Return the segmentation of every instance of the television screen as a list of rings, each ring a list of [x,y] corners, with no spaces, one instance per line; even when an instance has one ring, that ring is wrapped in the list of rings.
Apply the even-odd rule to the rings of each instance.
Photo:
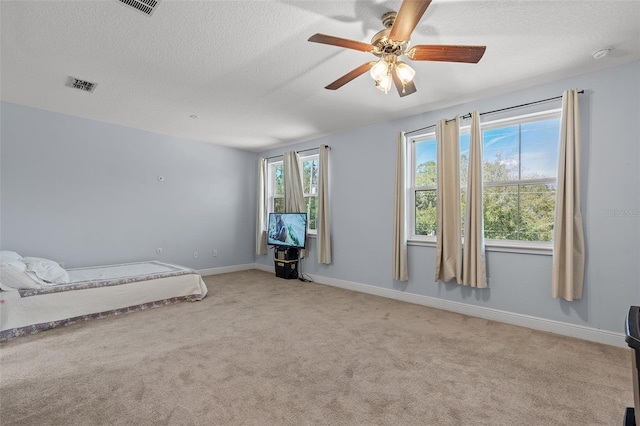
[[[267,235],[268,235],[267,241],[268,245],[283,246],[301,248],[305,248],[306,239],[307,213],[270,213],[269,218]]]

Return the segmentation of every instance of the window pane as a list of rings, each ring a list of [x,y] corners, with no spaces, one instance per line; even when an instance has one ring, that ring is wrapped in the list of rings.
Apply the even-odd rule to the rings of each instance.
[[[312,160],[308,160],[303,162],[303,190],[304,194],[317,194],[318,178],[318,159],[314,159]]]
[[[274,194],[277,195],[284,195],[284,181],[283,164],[278,164],[280,165],[275,166],[274,170],[275,182]]]
[[[273,212],[276,213],[285,213],[285,203],[284,198],[274,198],[274,208]]]
[[[483,131],[483,180],[486,182],[499,182],[519,179],[519,125],[491,129]]]
[[[468,133],[462,133],[460,136],[460,173],[461,195],[461,233],[464,238],[466,210],[466,195],[468,179],[469,154],[470,134]]]
[[[485,239],[501,239],[518,240],[517,226],[518,220],[517,216],[518,206],[518,186],[512,186],[486,187],[483,192]]]
[[[436,226],[437,214],[436,205],[437,199],[436,194],[436,190],[415,191],[415,235],[421,235],[436,236]]]
[[[460,182],[462,187],[466,187],[468,178],[469,154],[470,133],[462,133],[460,136],[460,161],[459,159],[460,167]]]
[[[522,124],[521,127],[521,151],[522,179],[545,178],[554,178],[557,174],[558,152],[558,143],[560,131],[560,118],[551,119]]]
[[[436,149],[436,139],[428,139],[423,141],[415,142],[415,186],[436,186],[437,171],[436,166],[437,162]]]
[[[317,197],[305,197],[305,202],[307,207],[308,225],[309,230],[317,230]]]
[[[538,184],[536,185],[521,185],[520,190],[520,240],[533,241],[553,241],[554,212],[555,204],[556,185],[550,185]]]
[[[465,187],[467,186],[461,187],[461,233],[462,237],[464,237],[465,231],[466,211],[467,193],[467,187]]]

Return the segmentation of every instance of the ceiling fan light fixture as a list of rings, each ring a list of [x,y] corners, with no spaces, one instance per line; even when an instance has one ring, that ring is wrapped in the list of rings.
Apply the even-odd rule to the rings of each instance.
[[[405,63],[401,61],[399,61],[396,66],[395,69],[398,77],[404,85],[412,81],[415,75],[415,70]]]
[[[307,41],[325,44],[372,54],[379,59],[367,62],[349,72],[324,88],[331,90],[336,90],[368,71],[375,82],[375,86],[380,90],[387,93],[393,83],[398,90],[400,98],[416,92],[414,81],[415,71],[408,65],[398,60],[400,56],[405,56],[414,61],[433,61],[471,63],[478,63],[485,53],[486,46],[466,45],[418,45],[409,47],[412,34],[426,11],[432,0],[402,0],[398,11],[386,13],[382,18],[382,22],[385,28],[374,35],[369,43],[317,33],[310,37]]]
[[[377,88],[387,94],[391,87],[392,79],[390,74],[383,76],[380,80],[376,80],[376,88]]]
[[[389,70],[389,63],[383,58],[374,64],[370,71],[370,75],[375,81],[379,81],[387,75]]]

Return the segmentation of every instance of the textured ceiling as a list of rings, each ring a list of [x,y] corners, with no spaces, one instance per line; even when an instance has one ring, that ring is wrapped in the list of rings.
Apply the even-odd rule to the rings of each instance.
[[[327,91],[324,86],[363,63],[376,58],[371,54],[308,42],[308,37],[317,32],[367,42],[382,28],[380,17],[388,10],[398,10],[401,1],[194,1],[162,0],[150,17],[112,0],[88,1],[0,1],[1,37],[1,100],[160,133],[255,151],[309,139],[381,121],[404,116],[640,59],[640,1],[495,1],[434,0],[413,33],[412,44],[454,44],[487,45],[486,54],[479,64],[412,62],[418,93],[400,99],[394,89],[386,95],[375,89],[372,79],[365,74],[336,91]],[[65,87],[69,76],[98,83],[92,94]],[[613,48],[609,57],[593,60],[591,53],[605,47]]]

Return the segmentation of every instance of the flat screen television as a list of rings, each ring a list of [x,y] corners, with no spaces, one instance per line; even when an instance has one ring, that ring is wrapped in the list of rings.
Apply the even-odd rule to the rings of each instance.
[[[307,213],[270,213],[269,217],[267,235],[267,243],[270,245],[286,247],[292,247],[301,249],[305,248],[306,240],[307,218]]]

